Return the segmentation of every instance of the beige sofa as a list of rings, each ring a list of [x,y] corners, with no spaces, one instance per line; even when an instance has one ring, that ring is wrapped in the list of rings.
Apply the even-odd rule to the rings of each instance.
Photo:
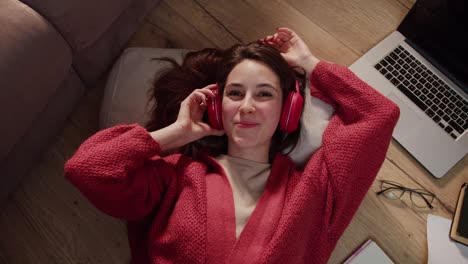
[[[56,136],[86,90],[93,86],[119,55],[132,34],[136,31],[145,14],[155,6],[157,0],[0,0],[0,7],[0,148],[0,205],[4,202],[35,163],[44,147]]]

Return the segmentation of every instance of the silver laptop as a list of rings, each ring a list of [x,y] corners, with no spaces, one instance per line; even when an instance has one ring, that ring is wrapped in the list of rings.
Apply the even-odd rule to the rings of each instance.
[[[459,161],[467,154],[468,150],[468,32],[468,4],[463,0],[418,0],[397,29],[353,64],[349,68],[362,79],[397,104],[400,108],[400,118],[394,131],[393,136],[407,151],[435,177],[442,178]]]

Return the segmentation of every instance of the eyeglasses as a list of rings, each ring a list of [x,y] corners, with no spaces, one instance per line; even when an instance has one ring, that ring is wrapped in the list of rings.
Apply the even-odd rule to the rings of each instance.
[[[410,197],[412,204],[419,208],[424,208],[428,207],[431,209],[433,209],[432,203],[435,197],[435,195],[423,189],[412,189],[405,187],[398,183],[390,181],[385,180],[381,180],[381,191],[375,193],[378,195],[382,194],[387,198],[394,200],[401,198],[406,191],[410,192]]]

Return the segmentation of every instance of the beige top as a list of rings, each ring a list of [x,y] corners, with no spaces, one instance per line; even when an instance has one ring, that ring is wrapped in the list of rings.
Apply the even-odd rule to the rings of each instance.
[[[233,194],[235,210],[236,226],[236,237],[238,238],[254,209],[265,187],[271,168],[271,164],[267,163],[261,163],[227,155],[220,155],[216,157],[216,159],[224,169],[230,183]]]

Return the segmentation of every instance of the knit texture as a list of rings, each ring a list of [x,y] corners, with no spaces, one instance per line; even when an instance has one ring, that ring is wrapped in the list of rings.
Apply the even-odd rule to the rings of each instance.
[[[223,175],[221,167],[206,159],[194,160],[179,154],[163,157],[158,156],[160,148],[145,129],[137,124],[116,126],[99,132],[84,142],[65,166],[65,175],[97,208],[108,214],[128,221],[128,231],[133,263],[185,263],[226,262],[225,255],[206,251],[217,247],[227,252],[233,250],[229,263],[326,263],[338,240],[348,225],[382,165],[399,115],[398,107],[357,77],[345,67],[321,61],[310,76],[311,94],[332,105],[337,110],[324,133],[322,147],[312,156],[303,170],[295,169],[291,160],[281,154],[277,155],[273,161],[271,174],[285,186],[281,205],[274,209],[265,205],[261,197],[257,206],[267,214],[275,210],[281,216],[269,226],[251,226],[261,221],[249,220],[235,247],[230,243],[217,243],[217,241],[233,241],[235,234],[235,224],[219,227],[230,229],[226,232],[227,240],[212,236],[207,221],[212,216],[207,214],[207,174],[212,179]],[[254,230],[265,230],[268,241],[256,242],[247,235]],[[262,245],[254,251],[247,249],[246,245]],[[254,210],[252,218],[262,219]],[[234,219],[234,211],[230,212],[228,219]],[[233,203],[232,198],[220,203]]]

